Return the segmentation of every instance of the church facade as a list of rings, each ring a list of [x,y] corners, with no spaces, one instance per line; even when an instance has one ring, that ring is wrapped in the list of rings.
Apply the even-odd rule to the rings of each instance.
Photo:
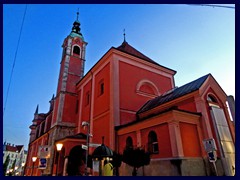
[[[86,166],[86,153],[91,155],[99,144],[103,143],[103,136],[105,145],[118,154],[122,154],[127,147],[139,147],[150,153],[150,163],[138,169],[138,175],[153,176],[193,176],[225,175],[232,176],[235,172],[235,128],[230,116],[226,102],[228,97],[210,73],[180,87],[175,86],[174,76],[176,71],[160,65],[137,50],[124,39],[123,43],[117,47],[111,47],[91,69],[84,75],[85,54],[87,45],[80,30],[80,23],[77,19],[73,24],[72,32],[65,38],[62,46],[63,50],[56,94],[50,101],[50,107],[48,113],[39,113],[37,108],[32,121],[27,159],[24,174],[28,176],[53,175],[61,176],[80,175],[84,173],[80,166]],[[132,175],[133,167],[122,162],[118,170],[118,175]],[[214,152],[214,160],[209,162],[209,152]],[[56,150],[56,144],[62,144],[61,150]],[[39,168],[43,160],[47,160],[43,167]],[[37,157],[36,163],[32,161],[32,157]],[[90,171],[93,175],[95,169],[91,167]],[[212,146],[206,147],[209,142]]]

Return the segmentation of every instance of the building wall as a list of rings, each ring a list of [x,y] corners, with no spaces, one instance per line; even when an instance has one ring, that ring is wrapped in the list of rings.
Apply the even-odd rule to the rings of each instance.
[[[177,105],[179,109],[184,110],[191,112],[197,112],[196,105],[194,101],[194,98],[192,97],[190,98],[189,98],[180,102],[181,103],[176,103],[176,107]]]
[[[93,118],[95,118],[103,113],[107,111],[109,111],[110,101],[110,65],[108,62],[94,77],[94,88],[95,86],[94,95],[94,99],[93,110],[94,110],[93,114]],[[104,90],[103,94],[100,94],[101,88],[101,84],[103,83],[104,85]]]
[[[111,121],[110,118],[110,63],[107,59],[104,64],[101,65],[97,71],[93,69],[89,78],[86,78],[81,81],[81,84],[78,85],[77,89],[79,109],[77,121],[77,125],[78,127],[76,133],[87,133],[86,129],[81,126],[81,122],[86,121],[91,121],[92,125],[91,126],[91,132],[93,136],[90,140],[90,142],[97,143],[102,143],[102,138],[104,135],[104,144],[109,146],[112,142],[110,144],[110,138],[112,135],[110,131],[113,127],[112,125],[110,126]],[[103,92],[101,95],[101,84],[103,84]],[[88,101],[88,93],[90,97]]]
[[[89,81],[78,94],[79,100],[79,105],[81,109],[81,111],[79,111],[79,116],[80,116],[79,120],[81,120],[86,121],[90,119],[90,110],[92,94],[91,93],[91,87],[92,81]],[[87,93],[89,93],[89,100],[87,100]],[[83,95],[81,98],[81,93],[83,93]]]
[[[123,152],[126,146],[126,141],[128,137],[131,137],[133,142],[133,146],[137,146],[137,136],[136,132],[130,132],[132,133],[128,133],[123,135],[118,136],[118,145],[117,143],[118,147],[118,153],[123,154]]]
[[[23,175],[23,172],[26,161],[26,154],[24,148],[24,146],[20,145],[15,146],[8,143],[3,145],[3,163],[5,163],[7,157],[9,154],[9,163],[6,170],[7,176],[12,168],[12,174],[15,176],[19,176]],[[13,166],[14,164],[15,161],[15,166]]]
[[[161,124],[150,128],[142,129],[141,132],[141,137],[142,145],[145,146],[145,150],[147,151],[148,140],[148,136],[151,131],[153,131],[157,134],[158,142],[159,153],[151,155],[151,159],[163,158],[167,158],[172,157],[172,153],[170,139],[168,124],[166,123]]]
[[[93,143],[102,144],[102,137],[104,137],[104,144],[109,147],[110,147],[110,128],[111,130],[109,119],[110,119],[109,114],[110,113],[105,113],[105,114],[98,118],[95,118],[93,121],[93,127],[92,134],[93,132],[93,137],[91,138]]]
[[[72,123],[74,124],[76,123],[77,115],[76,111],[77,101],[77,96],[75,95],[65,94],[64,103],[64,107],[62,111],[62,122]]]
[[[150,163],[149,165],[138,168],[137,172],[137,176],[206,176],[207,174],[204,160],[201,158],[189,158],[187,159],[180,160],[176,159],[177,160],[171,159],[151,159]],[[122,163],[122,165],[119,170],[120,177],[121,176],[132,176],[133,167],[130,166],[124,163]],[[211,171],[211,175],[215,175]],[[218,166],[222,166],[219,163]]]
[[[45,173],[49,174],[53,173],[56,166],[54,163],[54,150],[56,140],[78,133],[82,133],[86,134],[87,130],[82,127],[81,123],[87,120],[90,124],[90,132],[94,136],[90,138],[90,142],[101,144],[104,136],[104,144],[117,151],[122,154],[126,145],[126,140],[129,136],[132,138],[134,147],[143,147],[147,150],[149,132],[154,131],[157,135],[157,139],[159,152],[155,154],[151,154],[151,160],[149,165],[139,169],[139,175],[155,175],[164,176],[187,175],[205,175],[209,173],[206,170],[206,163],[202,158],[206,158],[206,154],[203,150],[202,140],[206,138],[212,138],[217,139],[207,100],[207,93],[222,94],[212,89],[220,89],[219,87],[211,88],[206,91],[202,89],[197,92],[190,93],[183,97],[180,97],[154,109],[143,113],[143,116],[136,116],[136,112],[148,101],[174,88],[174,73],[166,68],[161,67],[128,54],[112,49],[110,49],[81,80],[84,66],[83,50],[82,46],[86,46],[80,39],[68,37],[64,42],[64,47],[59,76],[59,79],[53,112],[37,122],[36,135],[37,139],[33,140],[29,147],[29,152],[26,171],[26,175],[41,175],[41,170],[32,167],[31,157],[37,156],[38,146],[46,144],[52,146],[51,158],[48,162],[48,167]],[[234,142],[235,142],[235,134],[233,131],[227,111],[224,104],[224,96],[218,97],[220,106],[225,112]],[[132,168],[123,163],[120,169],[120,175],[131,175]],[[114,126],[123,125],[135,121],[140,121],[137,123],[126,127],[115,133]],[[77,142],[65,143],[64,151],[66,156]],[[79,45],[81,50],[79,55],[73,53],[71,48],[75,45]],[[178,111],[173,110],[169,111],[167,110],[177,105]],[[39,159],[38,158],[35,164],[38,165]],[[217,148],[221,148],[219,142]],[[35,132],[34,127],[31,133]]]
[[[53,111],[53,115],[51,123],[51,127],[53,127],[57,122],[57,120],[58,108],[55,107],[59,107],[59,103],[60,99],[59,98],[55,98],[54,107]],[[56,97],[59,96],[58,94]]]
[[[160,74],[163,73],[159,70],[155,73],[143,68],[148,66],[146,65],[140,65],[131,60],[127,60],[136,64],[136,66],[129,64],[126,59],[124,62],[120,60],[119,63],[119,87],[120,95],[119,93],[120,105],[120,116],[121,124],[125,124],[130,122],[136,119],[135,113],[140,109],[140,107],[149,100],[173,88],[172,79]],[[137,92],[138,85],[145,81],[147,83],[143,83]],[[156,86],[157,93],[154,91]]]
[[[201,151],[200,142],[199,137],[197,127],[195,124],[183,123],[179,123],[180,128],[181,136],[183,147],[184,156],[187,157],[201,157]]]

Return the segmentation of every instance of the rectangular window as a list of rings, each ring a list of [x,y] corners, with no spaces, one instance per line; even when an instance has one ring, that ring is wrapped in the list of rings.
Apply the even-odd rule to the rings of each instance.
[[[101,87],[99,88],[101,88],[100,93],[101,96],[104,92],[104,83],[101,83]]]
[[[158,144],[158,142],[154,142],[152,143],[153,149],[153,153],[155,154],[159,153]]]
[[[158,142],[151,142],[153,143],[148,143],[148,152],[151,154],[158,154],[159,152],[158,146]]]
[[[99,90],[98,93],[99,91],[98,95],[101,96],[104,92],[104,80],[102,79],[99,83]]]
[[[89,91],[86,93],[85,106],[89,105],[90,101],[90,92]]]

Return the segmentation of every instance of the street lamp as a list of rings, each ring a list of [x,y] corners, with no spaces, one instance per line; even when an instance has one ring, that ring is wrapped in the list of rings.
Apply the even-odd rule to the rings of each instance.
[[[86,157],[85,170],[85,174],[87,177],[87,168],[88,158],[89,144],[89,136],[93,136],[91,135],[90,134],[90,126],[89,122],[83,121],[82,124],[83,127],[87,126],[88,127],[87,130],[87,135],[86,133],[87,138],[86,142],[87,144],[86,153]]]
[[[16,172],[18,168],[17,165],[14,169],[14,176],[18,175],[17,174],[17,172]]]
[[[58,168],[60,157],[60,152],[63,146],[63,145],[64,144],[58,143],[56,145],[58,156],[57,165],[56,172],[56,176],[58,176]]]
[[[32,157],[33,165],[32,163],[32,168],[31,177],[33,175],[34,167],[34,165],[37,159],[37,157]]]
[[[9,172],[12,177],[12,175],[13,169],[10,169]]]

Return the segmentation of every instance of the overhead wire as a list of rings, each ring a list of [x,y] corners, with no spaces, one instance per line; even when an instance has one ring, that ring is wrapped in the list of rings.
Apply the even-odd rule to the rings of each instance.
[[[188,4],[186,5],[197,6],[207,6],[215,8],[215,7],[220,8],[224,8],[235,9],[235,7],[233,6],[221,5],[207,4]]]
[[[17,45],[16,49],[13,63],[11,71],[10,78],[6,94],[5,103],[4,102],[3,117],[4,117],[6,107],[8,99],[9,92],[12,80],[13,74],[14,69],[17,57],[18,50],[19,46],[22,33],[22,31],[25,19],[27,8],[27,4],[26,4],[23,17],[21,26],[19,36],[17,43]]]

